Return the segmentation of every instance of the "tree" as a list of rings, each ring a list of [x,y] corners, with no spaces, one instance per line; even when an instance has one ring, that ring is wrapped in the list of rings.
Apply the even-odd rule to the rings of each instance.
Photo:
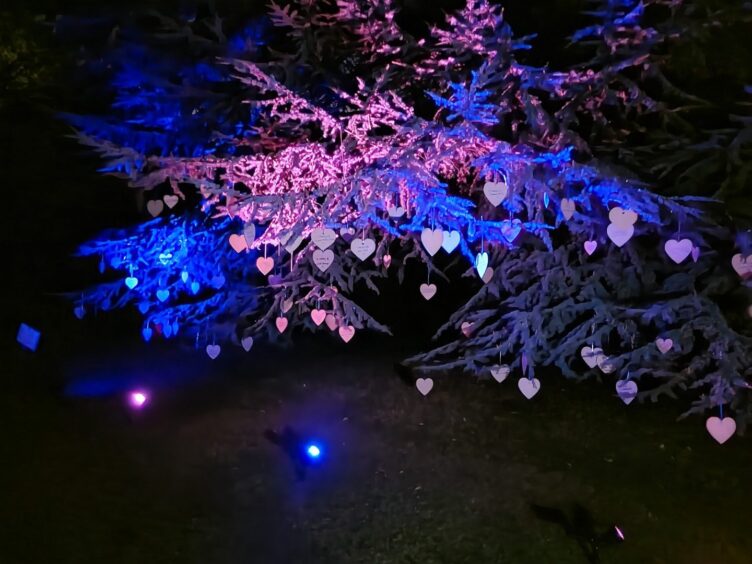
[[[147,204],[153,215],[195,197],[214,224],[182,223],[194,246],[188,253],[204,288],[218,269],[229,285],[209,307],[179,300],[182,271],[159,260],[181,220],[146,224],[140,232],[158,238],[157,244],[128,246],[129,234],[110,236],[83,251],[120,257],[124,245],[135,252],[117,265],[133,278],[159,281],[141,287],[137,302],[147,304],[150,320],[183,333],[237,341],[260,335],[272,337],[301,325],[313,330],[325,323],[348,342],[359,329],[389,330],[356,304],[357,289],[364,285],[377,293],[379,280],[393,273],[402,281],[406,263],[417,260],[426,267],[426,281],[419,289],[425,299],[452,288],[437,256],[457,252],[465,262],[465,275],[478,278],[478,292],[442,326],[437,337],[449,341],[408,361],[426,374],[456,368],[502,380],[511,369],[519,370],[521,391],[538,392],[537,367],[557,366],[567,378],[614,373],[620,395],[630,402],[639,381],[640,397],[657,397],[690,388],[695,391],[689,413],[727,405],[743,420],[749,418],[750,339],[729,323],[717,300],[739,290],[739,277],[732,271],[733,233],[717,203],[697,197],[664,196],[653,190],[639,166],[663,153],[649,148],[671,134],[665,124],[673,110],[669,102],[649,93],[651,81],[662,76],[659,53],[675,38],[683,17],[677,2],[605,0],[595,12],[596,23],[572,34],[576,45],[593,39],[595,48],[583,47],[584,62],[562,71],[524,63],[531,38],[515,39],[501,9],[483,0],[472,0],[423,37],[412,37],[396,23],[396,7],[390,0],[271,3],[270,20],[276,29],[247,49],[248,42],[226,41],[219,19],[210,19],[213,42],[197,41],[207,71],[192,75],[173,68],[174,80],[130,82],[116,90],[118,115],[106,122],[75,117],[80,139],[101,153],[133,186],[161,196]],[[128,140],[170,132],[170,139],[187,128],[182,120],[213,132],[199,144],[162,143],[161,149]],[[91,291],[85,300],[126,303],[127,283]],[[178,24],[162,19],[160,37],[192,37],[203,22]],[[749,248],[743,240],[734,268],[746,277]],[[254,263],[268,283],[256,292],[249,269]],[[667,16],[649,25],[646,8],[665,8]],[[661,122],[660,135],[641,137],[651,120]],[[173,102],[167,121],[161,108],[165,98]],[[658,175],[676,164],[653,164]],[[659,94],[674,93],[666,79]]]

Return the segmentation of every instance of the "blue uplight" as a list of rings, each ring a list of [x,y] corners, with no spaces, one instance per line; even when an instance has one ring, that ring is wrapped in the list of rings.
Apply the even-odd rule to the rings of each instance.
[[[313,459],[318,459],[321,454],[321,450],[319,446],[315,444],[311,444],[306,447],[306,452],[309,457]]]

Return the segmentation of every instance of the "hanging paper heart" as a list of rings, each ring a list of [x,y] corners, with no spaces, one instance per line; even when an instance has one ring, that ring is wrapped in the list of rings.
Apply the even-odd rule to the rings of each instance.
[[[543,199],[544,207],[547,208],[548,208],[550,201],[549,195],[546,191],[546,193],[544,193]]]
[[[425,283],[420,285],[420,292],[426,301],[430,300],[437,292],[437,288],[435,284],[427,284]]]
[[[562,198],[560,205],[560,207],[563,217],[567,220],[571,219],[576,209],[575,203],[572,199]]]
[[[176,320],[172,325],[172,331],[174,335],[176,335],[178,334],[179,326],[178,322]]]
[[[303,236],[299,236],[292,239],[289,235],[287,238],[288,243],[284,244],[285,249],[288,253],[292,254],[300,245],[303,242],[304,238]]]
[[[169,297],[169,290],[165,289],[161,289],[156,292],[156,295],[160,302],[162,302],[166,301]]]
[[[283,333],[286,329],[288,325],[288,321],[287,318],[283,317],[277,317],[275,321],[276,328],[278,329],[279,333]]]
[[[125,278],[125,285],[130,289],[132,289],[136,287],[138,283],[139,282],[137,278],[133,276],[128,276],[130,277]]]
[[[502,224],[501,231],[504,238],[510,243],[511,243],[516,239],[520,232],[522,228],[522,224],[520,220],[516,219],[511,221],[506,219]]]
[[[745,257],[738,253],[732,257],[732,266],[739,276],[746,278],[752,275],[752,254]]]
[[[199,292],[200,288],[200,284],[198,282],[194,281],[193,283],[192,281],[190,288],[192,293],[195,295]]]
[[[600,370],[605,374],[609,374],[616,370],[616,364],[610,359],[604,355],[598,358],[597,364]]]
[[[662,354],[666,354],[673,347],[673,343],[672,339],[668,338],[667,339],[657,338],[656,341],[656,345],[658,349]]]
[[[216,344],[210,344],[206,346],[206,352],[209,357],[213,360],[217,358],[219,355],[221,351],[221,349],[220,345]]]
[[[168,208],[172,209],[176,206],[179,201],[179,197],[176,195],[166,195],[163,199]]]
[[[493,268],[489,267],[488,267],[482,277],[482,281],[486,284],[492,280],[494,272]]]
[[[282,302],[281,307],[281,312],[286,313],[293,307],[294,303],[292,299],[287,299]]]
[[[263,275],[267,275],[274,267],[274,261],[272,257],[258,257],[256,261],[256,265],[258,269]]]
[[[618,227],[626,228],[635,224],[638,218],[638,214],[634,211],[622,209],[621,207],[615,207],[609,211],[609,218],[610,222]]]
[[[665,243],[664,248],[667,254],[675,263],[679,264],[685,260],[691,253],[694,248],[691,239],[686,239],[678,240],[670,239]]]
[[[637,395],[638,389],[636,382],[629,380],[618,380],[615,385],[616,392],[619,398],[627,405],[633,401]]]
[[[186,283],[188,279],[189,275],[190,274],[186,271],[182,271],[180,276],[183,283]]]
[[[339,335],[344,342],[347,343],[352,339],[355,333],[355,328],[350,325],[346,326],[341,326],[338,331]]]
[[[693,247],[691,252],[691,256],[695,264],[698,260],[700,255],[700,248],[698,247]]]
[[[210,283],[213,288],[218,289],[222,288],[224,286],[225,282],[225,277],[221,274],[217,274],[219,275],[214,276],[210,279]]]
[[[733,436],[736,430],[736,423],[734,419],[730,417],[725,417],[721,419],[717,417],[711,417],[706,420],[706,428],[710,435],[720,444],[724,443]]]
[[[170,253],[160,253],[158,257],[160,262],[164,265],[167,265],[170,261],[171,260],[173,255]]]
[[[164,203],[160,200],[150,200],[147,204],[147,209],[150,214],[154,217],[158,216],[162,212],[164,208]]]
[[[621,227],[613,223],[610,223],[607,228],[607,234],[611,241],[619,247],[621,247],[630,240],[634,233],[634,227],[630,225],[625,227]]]
[[[138,304],[138,309],[142,315],[146,313],[149,309],[150,305],[146,302],[142,302]]]
[[[165,338],[170,338],[172,334],[172,327],[169,323],[165,325],[164,325],[162,329],[162,332]]]
[[[312,259],[317,268],[322,272],[324,272],[333,264],[334,260],[334,254],[332,250],[327,250],[323,251],[318,249],[313,252]]]
[[[78,319],[82,319],[85,315],[85,309],[83,305],[80,305],[74,308],[74,314]]]
[[[382,261],[385,267],[388,268],[390,266],[392,259],[391,255],[387,254],[386,254],[382,257]]]
[[[337,327],[337,322],[336,317],[332,314],[327,314],[325,320],[326,324],[330,331],[334,331]]]
[[[325,228],[315,228],[311,234],[311,239],[318,248],[323,251],[329,248],[335,242],[337,235],[333,229]]]
[[[354,255],[363,261],[375,252],[376,245],[375,241],[369,238],[365,239],[356,238],[352,240],[350,247]]]
[[[592,255],[595,251],[597,247],[597,242],[593,240],[589,240],[584,243],[584,247],[586,252],[588,255]]]
[[[395,207],[391,207],[387,209],[387,212],[390,218],[398,218],[402,217],[405,213],[405,209],[401,206],[397,206]]]
[[[434,256],[442,246],[444,237],[442,229],[437,229],[433,230],[429,228],[424,228],[421,234],[421,242],[430,256]]]
[[[461,332],[466,336],[464,337],[468,337],[472,334],[473,328],[473,323],[469,322],[463,322],[461,325]]]
[[[144,327],[142,330],[142,336],[144,340],[144,341],[148,342],[151,340],[153,332],[151,328],[149,327]]]
[[[593,368],[597,366],[602,359],[606,358],[601,348],[594,348],[590,346],[586,346],[581,349],[580,353],[582,358],[589,368]]]
[[[486,182],[483,189],[484,194],[488,201],[495,207],[499,205],[506,197],[508,193],[508,188],[505,182]]]
[[[232,234],[229,238],[230,245],[236,253],[240,253],[248,249],[245,237],[242,235],[236,234]]]
[[[114,269],[118,269],[119,267],[122,263],[122,259],[119,257],[112,257],[110,260],[110,266]]]
[[[316,326],[320,326],[325,320],[327,315],[325,310],[319,309],[313,309],[310,314],[312,319]]]
[[[454,251],[460,242],[460,233],[455,230],[450,231],[443,231],[443,236],[442,247],[448,254]]]
[[[241,341],[241,345],[246,352],[250,351],[253,345],[254,341],[252,336],[246,336],[248,337],[244,337]]]
[[[416,387],[421,394],[425,396],[433,389],[434,383],[431,378],[418,378],[415,383]]]
[[[490,368],[491,375],[498,383],[502,383],[506,379],[510,372],[510,367],[507,365],[495,365]]]
[[[255,224],[251,222],[252,223],[247,223],[244,227],[243,231],[243,235],[247,245],[249,248],[253,243],[256,236],[256,228]]]
[[[535,396],[540,390],[540,381],[536,378],[531,379],[525,378],[520,378],[518,381],[518,388],[520,391],[528,400]]]
[[[476,254],[475,267],[481,279],[484,275],[488,266],[488,261],[489,259],[488,254],[486,251]]]
[[[351,242],[355,235],[355,229],[351,227],[342,227],[339,232],[341,237],[348,243]]]

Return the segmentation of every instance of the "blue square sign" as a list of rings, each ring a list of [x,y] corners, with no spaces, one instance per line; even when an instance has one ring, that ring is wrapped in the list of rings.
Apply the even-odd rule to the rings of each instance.
[[[17,341],[24,347],[32,351],[36,350],[40,339],[41,333],[35,329],[21,322],[17,336]]]

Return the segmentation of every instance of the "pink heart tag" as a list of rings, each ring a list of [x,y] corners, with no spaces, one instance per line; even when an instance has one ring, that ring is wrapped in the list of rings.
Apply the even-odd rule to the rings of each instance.
[[[327,314],[325,320],[326,324],[330,331],[334,331],[337,327],[337,321],[334,315],[330,314]]]
[[[320,326],[325,320],[327,315],[325,310],[317,309],[313,309],[311,312],[311,317],[314,322],[316,326]]]
[[[391,255],[387,254],[386,254],[382,257],[382,261],[385,267],[388,268],[390,266],[392,259]]]
[[[424,397],[432,390],[434,383],[431,378],[418,378],[415,383],[418,390]]]
[[[671,239],[665,242],[664,249],[667,254],[675,263],[679,264],[685,260],[692,252],[694,247],[691,240],[686,238],[681,240]]]
[[[667,339],[657,338],[656,341],[656,345],[658,349],[662,354],[666,354],[673,347],[673,343],[672,339],[668,338]]]
[[[277,317],[275,321],[276,328],[277,328],[280,334],[284,332],[288,326],[288,322],[287,318],[283,317]]]
[[[274,266],[274,261],[272,257],[259,257],[256,261],[256,265],[259,271],[264,275],[268,274]]]
[[[430,300],[437,292],[437,288],[435,284],[424,284],[426,283],[420,285],[420,292],[426,301]]]
[[[466,336],[464,337],[468,337],[472,334],[473,328],[473,323],[467,322],[463,322],[461,325],[461,332]]]
[[[348,326],[341,326],[338,331],[340,336],[345,343],[348,343],[353,337],[355,333],[355,328],[350,325]]]
[[[722,419],[715,417],[711,417],[706,420],[706,428],[710,435],[720,444],[724,443],[736,432],[736,423],[734,419],[730,417],[726,417]]]
[[[629,380],[618,380],[615,387],[617,394],[624,403],[628,405],[634,400],[637,394],[638,388],[637,384],[633,381]]]
[[[589,240],[584,243],[584,248],[585,250],[588,255],[592,255],[595,251],[597,247],[597,242],[594,240]]]

